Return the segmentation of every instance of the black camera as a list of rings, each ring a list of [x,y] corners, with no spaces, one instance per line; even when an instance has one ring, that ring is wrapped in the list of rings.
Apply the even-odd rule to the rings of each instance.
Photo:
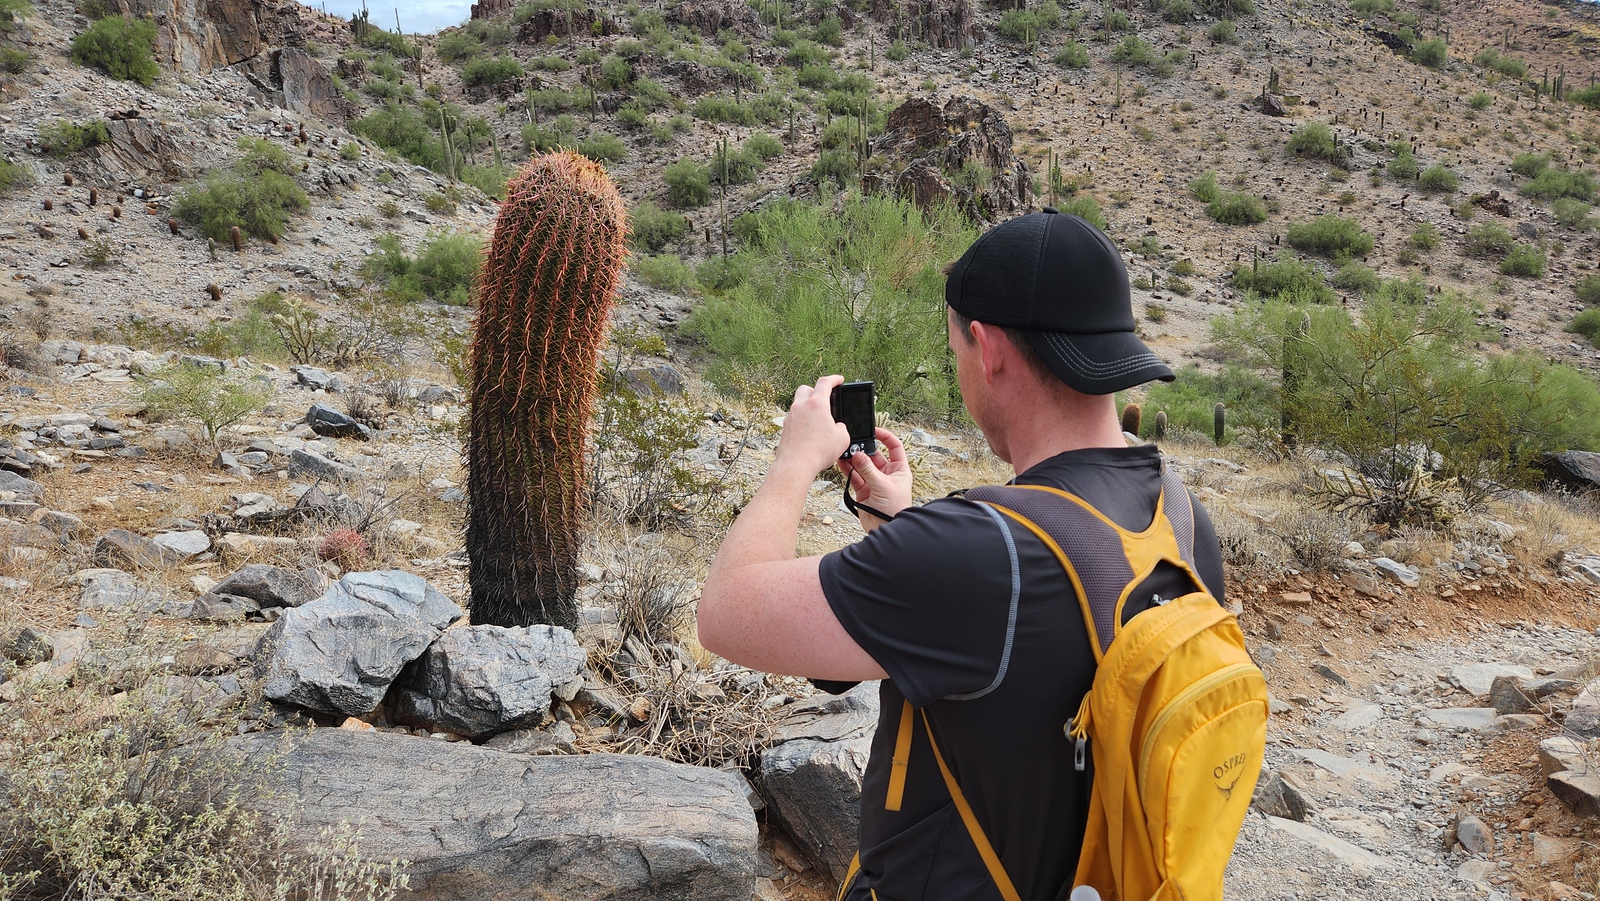
[[[851,444],[840,459],[848,459],[858,452],[870,455],[877,453],[877,445],[875,437],[875,400],[874,383],[870,381],[844,383],[835,388],[830,397],[831,410],[834,420],[847,425]]]

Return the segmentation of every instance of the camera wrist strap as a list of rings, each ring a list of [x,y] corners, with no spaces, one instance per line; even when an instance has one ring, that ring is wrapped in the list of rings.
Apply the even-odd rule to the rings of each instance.
[[[843,490],[843,498],[846,509],[853,515],[859,517],[861,510],[866,512],[885,522],[892,521],[895,517],[878,510],[868,505],[859,503],[853,498],[847,481]]]

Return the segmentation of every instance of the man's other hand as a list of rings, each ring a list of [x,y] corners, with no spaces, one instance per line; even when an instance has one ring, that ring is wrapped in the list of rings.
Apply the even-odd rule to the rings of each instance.
[[[857,503],[871,506],[891,516],[911,506],[913,478],[902,441],[890,431],[881,427],[874,430],[881,452],[870,456],[858,451],[848,460],[838,461],[839,469],[849,477],[850,488]],[[863,510],[859,516],[863,530],[870,531],[883,523],[881,519]]]
[[[831,404],[832,391],[845,381],[841,375],[830,375],[819,379],[815,386],[803,385],[796,389],[792,404],[785,419],[775,456],[776,465],[803,467],[809,475],[819,473],[837,461],[850,445],[849,429],[833,419]]]

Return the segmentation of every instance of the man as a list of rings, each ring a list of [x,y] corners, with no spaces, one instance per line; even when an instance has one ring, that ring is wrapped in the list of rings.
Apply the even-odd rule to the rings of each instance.
[[[864,780],[860,832],[860,867],[843,896],[849,900],[996,899],[1002,897],[954,806],[927,738],[913,739],[899,804],[891,802],[891,762],[904,702],[926,710],[940,751],[1022,899],[1044,901],[1066,896],[1085,830],[1091,773],[1073,768],[1073,746],[1063,734],[1094,678],[1095,659],[1072,584],[1046,544],[990,507],[955,497],[913,507],[912,478],[902,442],[885,428],[876,430],[882,453],[841,463],[859,500],[893,518],[887,523],[863,511],[864,541],[825,556],[795,559],[797,530],[810,483],[850,445],[847,429],[832,420],[828,395],[843,379],[832,375],[796,390],[771,471],[727,535],[708,576],[698,612],[700,641],[708,649],[750,668],[827,680],[880,680],[881,717]],[[1088,222],[1048,209],[1005,222],[980,237],[947,272],[948,335],[965,406],[997,455],[1015,468],[1017,484],[1046,485],[1078,495],[1127,531],[1150,527],[1160,492],[1162,462],[1154,446],[1128,447],[1121,433],[1113,392],[1173,374],[1135,335],[1127,274],[1116,247]],[[1214,597],[1223,596],[1221,553],[1210,520],[1195,503],[1194,567]],[[1170,599],[1195,588],[1182,570],[1160,571],[1141,591]],[[1152,603],[1138,598],[1125,609],[1124,621]]]

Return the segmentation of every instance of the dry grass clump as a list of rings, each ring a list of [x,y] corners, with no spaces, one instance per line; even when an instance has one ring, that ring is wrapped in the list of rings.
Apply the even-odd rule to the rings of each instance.
[[[179,642],[129,623],[120,630],[101,630],[67,680],[26,675],[17,700],[4,705],[0,748],[0,898],[17,901],[81,899],[272,901],[389,901],[406,885],[403,862],[375,863],[363,859],[351,830],[335,830],[303,848],[290,841],[290,805],[262,790],[258,775],[277,761],[249,757],[227,743],[257,701],[249,690],[230,698],[213,682],[173,675],[170,665]]]

